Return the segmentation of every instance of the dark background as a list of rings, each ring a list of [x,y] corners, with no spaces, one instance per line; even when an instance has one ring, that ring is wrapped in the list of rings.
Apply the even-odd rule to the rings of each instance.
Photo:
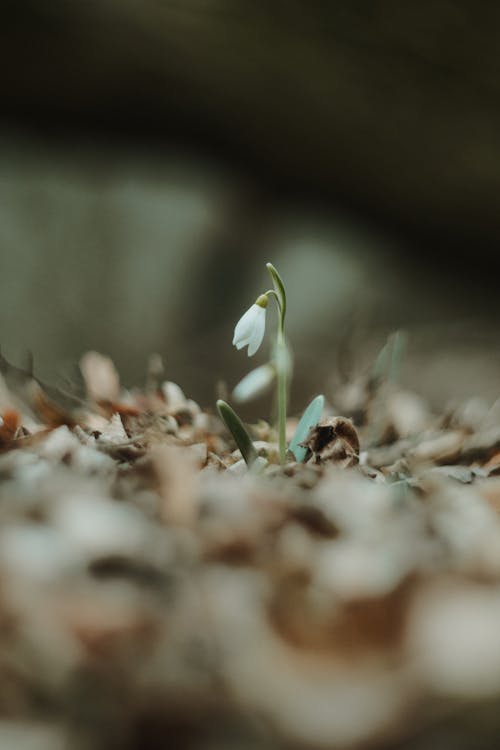
[[[496,398],[500,371],[497,294],[500,175],[500,6],[495,2],[312,2],[120,0],[75,3],[19,0],[1,3],[0,36],[0,343],[5,354],[19,363],[31,349],[38,374],[54,383],[62,372],[72,372],[82,352],[91,347],[112,355],[129,386],[142,382],[149,353],[162,353],[168,375],[204,404],[212,402],[217,381],[224,377],[231,386],[249,362],[230,347],[232,329],[240,314],[268,284],[263,263],[272,259],[287,281],[290,299],[289,330],[297,360],[294,403],[322,388],[333,389],[339,368],[350,377],[367,367],[391,330],[404,327],[410,334],[403,378],[438,401],[475,392]]]

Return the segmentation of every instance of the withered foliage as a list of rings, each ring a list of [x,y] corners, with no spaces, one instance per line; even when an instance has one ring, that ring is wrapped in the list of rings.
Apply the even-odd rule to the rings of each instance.
[[[125,391],[111,360],[91,352],[81,360],[87,395],[81,400],[67,398],[2,360],[0,393],[0,745],[15,748],[181,749],[453,748],[458,735],[461,748],[495,747],[500,731],[500,434],[491,409],[476,400],[436,416],[418,396],[387,386],[375,390],[360,383],[330,403],[327,417],[308,435],[306,462],[279,465],[273,430],[262,422],[254,428],[256,450],[268,463],[260,474],[247,472],[220,421],[156,372],[143,390]]]

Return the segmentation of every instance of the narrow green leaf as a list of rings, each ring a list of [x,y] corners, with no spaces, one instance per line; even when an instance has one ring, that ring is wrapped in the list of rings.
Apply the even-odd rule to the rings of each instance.
[[[372,377],[376,384],[383,379],[387,372],[390,354],[389,347],[389,340],[387,340],[377,355],[372,368]]]
[[[216,404],[219,415],[231,433],[237,445],[241,452],[243,459],[250,468],[257,458],[257,453],[249,435],[241,420],[231,407],[223,400],[219,399]]]
[[[391,360],[388,375],[389,380],[394,383],[398,383],[400,379],[400,373],[407,345],[407,337],[405,332],[397,329],[392,336],[392,343]]]
[[[289,445],[289,450],[294,454],[296,461],[303,462],[307,453],[307,449],[299,445],[306,439],[310,429],[318,423],[324,406],[324,395],[317,395],[310,403],[304,412],[298,424],[293,437]]]
[[[267,263],[266,266],[271,276],[275,290],[280,302],[281,310],[281,317],[282,321],[284,321],[286,310],[287,303],[286,298],[286,294],[284,284],[276,268],[271,263]]]
[[[396,384],[399,380],[401,365],[404,357],[407,341],[405,331],[397,330],[389,335],[386,342],[380,351],[375,361],[372,372],[374,380],[378,382],[385,380]]]

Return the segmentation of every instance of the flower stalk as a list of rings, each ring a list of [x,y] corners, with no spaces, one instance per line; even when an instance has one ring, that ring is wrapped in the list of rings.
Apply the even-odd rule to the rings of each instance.
[[[257,368],[243,378],[233,391],[234,398],[241,402],[258,395],[274,380],[276,381],[276,399],[277,423],[280,463],[285,464],[287,451],[286,434],[286,426],[289,380],[291,369],[291,356],[285,334],[285,320],[287,305],[285,288],[279,273],[270,262],[266,264],[274,286],[259,296],[254,303],[243,315],[236,325],[234,330],[233,343],[239,350],[248,346],[248,356],[253,356],[260,347],[265,333],[266,311],[269,297],[275,300],[278,311],[278,322],[276,340],[271,359],[268,363]]]
[[[285,464],[287,447],[286,442],[286,422],[288,391],[288,368],[287,364],[288,354],[286,341],[281,330],[278,335],[276,361],[277,383],[277,406],[278,428],[278,435],[280,462],[281,464]]]
[[[285,335],[285,320],[287,303],[284,284],[277,270],[270,262],[266,266],[272,278],[274,289],[274,296],[277,302],[279,311],[279,320],[275,356],[275,363],[277,386],[276,396],[280,463],[285,463],[287,450],[286,437],[286,424],[288,393],[288,379],[290,368],[290,355]]]

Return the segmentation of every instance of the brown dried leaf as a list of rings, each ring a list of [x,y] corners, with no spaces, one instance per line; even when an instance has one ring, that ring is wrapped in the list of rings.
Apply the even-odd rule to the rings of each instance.
[[[13,440],[20,425],[20,416],[19,412],[13,409],[8,409],[3,412],[0,425],[0,444],[4,444]]]
[[[306,462],[320,464],[330,462],[342,468],[346,468],[355,465],[359,462],[359,439],[355,428],[351,420],[343,417],[331,417],[321,421],[311,429],[308,436],[302,445],[309,453]]]
[[[447,432],[437,433],[419,442],[408,454],[415,462],[433,462],[439,464],[451,464],[459,458],[464,440],[464,434],[460,431],[449,431]]]
[[[196,498],[198,489],[199,457],[196,450],[192,452],[186,447],[170,445],[160,445],[152,449],[150,453],[159,484],[159,493],[162,499],[161,516],[167,523],[191,526],[194,522],[197,515]]]
[[[105,402],[114,402],[119,401],[120,395],[120,382],[118,373],[111,359],[95,351],[89,351],[84,354],[80,361],[80,369],[84,379],[87,392],[89,398],[96,403]]]

